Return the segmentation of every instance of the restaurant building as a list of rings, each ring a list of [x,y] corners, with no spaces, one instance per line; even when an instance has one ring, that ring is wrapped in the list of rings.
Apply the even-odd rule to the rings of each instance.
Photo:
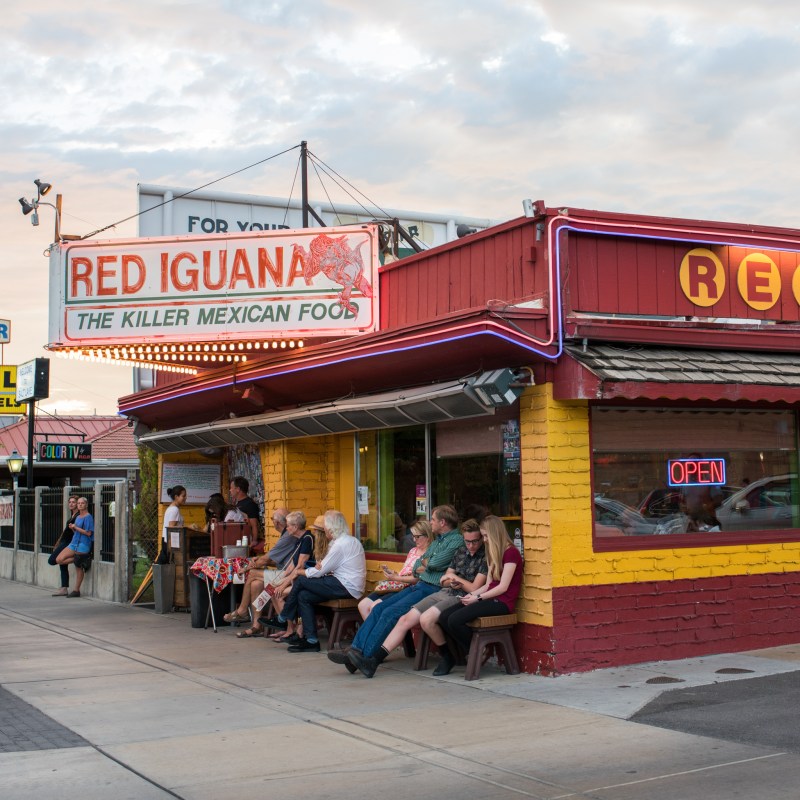
[[[344,511],[369,552],[370,577],[377,578],[378,564],[402,559],[401,541],[409,524],[438,504],[451,503],[464,515],[483,507],[502,517],[524,551],[525,576],[514,639],[523,671],[549,674],[755,648],[800,641],[800,527],[797,414],[800,392],[800,231],[548,207],[539,200],[521,217],[392,263],[380,265],[380,232],[365,224],[339,229],[242,234],[258,241],[226,243],[229,282],[218,280],[224,259],[218,252],[177,259],[196,245],[192,238],[132,242],[62,245],[55,275],[63,289],[50,349],[189,371],[160,372],[153,388],[120,399],[120,412],[134,420],[139,441],[158,451],[164,465],[218,465],[223,482],[244,468],[263,507],[302,508],[310,518],[332,506]],[[295,274],[294,300],[268,293],[253,270],[252,287],[231,277],[248,262],[277,278],[277,246],[285,255],[284,289]],[[341,275],[309,268],[356,264],[353,252],[361,253],[362,279],[343,297]],[[150,322],[188,309],[184,326],[137,329],[135,315]],[[208,324],[213,303],[239,312],[221,312],[214,335],[195,326],[201,305]],[[215,298],[182,269],[188,262],[222,287]],[[293,322],[303,303],[318,310],[317,329]],[[149,247],[161,285],[148,295]],[[323,234],[345,244],[320,252]],[[97,326],[75,333],[79,313]],[[270,258],[245,253],[260,242]],[[288,305],[282,322],[268,306]],[[316,242],[288,240],[316,235]]]

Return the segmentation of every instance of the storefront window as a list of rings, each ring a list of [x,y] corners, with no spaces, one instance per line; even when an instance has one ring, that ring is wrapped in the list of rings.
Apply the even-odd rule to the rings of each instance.
[[[482,512],[496,514],[505,519],[511,535],[520,525],[520,446],[518,410],[516,406],[488,417],[374,432],[361,432],[358,437],[358,494],[359,530],[366,550],[405,553],[413,545],[409,528],[417,518],[427,519],[434,505],[452,504],[463,518]]]
[[[361,432],[358,436],[358,472],[357,499],[360,535],[365,549],[373,551],[406,552],[410,547],[410,527],[417,518],[428,518],[427,497],[425,426],[416,426],[377,432]]]
[[[464,518],[489,513],[514,521],[520,519],[520,457],[519,426],[516,407],[489,418],[440,423],[435,426],[435,505],[452,504]]]
[[[800,490],[798,476],[796,418],[791,411],[622,408],[592,407],[591,426],[593,456],[594,534],[597,540],[626,536],[691,534],[718,538],[727,533],[790,531],[800,533]]]

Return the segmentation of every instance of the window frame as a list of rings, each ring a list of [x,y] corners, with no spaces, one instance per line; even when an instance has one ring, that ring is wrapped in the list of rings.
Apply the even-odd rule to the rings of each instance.
[[[590,401],[587,418],[589,430],[590,514],[593,551],[597,553],[665,549],[708,548],[731,546],[800,542],[800,529],[743,530],[732,532],[696,532],[681,534],[662,534],[627,536],[597,536],[594,509],[595,490],[594,435],[591,409],[599,408],[640,409],[653,410],[657,409],[703,411],[774,411],[789,412],[794,416],[795,434],[795,457],[800,463],[800,418],[796,406],[786,403],[772,404],[768,407],[755,403],[711,403],[700,405],[677,401],[633,403],[626,401]]]

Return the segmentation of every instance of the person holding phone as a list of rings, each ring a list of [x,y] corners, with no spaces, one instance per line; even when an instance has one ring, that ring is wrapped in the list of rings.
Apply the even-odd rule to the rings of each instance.
[[[430,523],[426,520],[419,519],[413,524],[411,529],[414,545],[408,553],[407,557],[400,571],[394,571],[385,564],[380,566],[385,578],[377,583],[372,593],[359,601],[358,608],[362,620],[366,619],[376,604],[381,602],[383,596],[397,592],[417,583],[418,578],[413,574],[413,568],[416,561],[424,554],[432,540],[432,532]]]
[[[421,620],[422,626],[439,649],[442,660],[432,674],[441,676],[449,674],[456,662],[445,641],[445,630],[465,652],[469,651],[473,632],[468,623],[479,617],[503,615],[513,613],[521,587],[523,575],[521,554],[509,537],[504,522],[493,514],[485,518],[480,526],[480,532],[485,546],[488,571],[488,583],[468,592],[461,597],[458,604],[442,611],[437,621],[426,620],[424,614]]]
[[[349,663],[329,657],[337,663],[344,663],[351,673],[358,669],[368,678],[372,678],[377,668],[390,653],[402,643],[407,633],[418,625],[423,614],[436,610],[437,617],[444,609],[459,605],[462,597],[482,587],[486,583],[487,569],[483,540],[478,524],[473,518],[461,524],[462,545],[454,553],[450,564],[440,579],[440,590],[416,602],[397,622],[385,639],[375,656],[370,658],[352,648],[346,653]]]

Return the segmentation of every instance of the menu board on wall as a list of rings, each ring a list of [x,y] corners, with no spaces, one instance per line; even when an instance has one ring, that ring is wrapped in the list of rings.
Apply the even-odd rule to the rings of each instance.
[[[221,464],[201,464],[164,462],[162,466],[160,502],[169,504],[171,500],[166,490],[178,485],[186,487],[187,492],[186,504],[206,504],[211,494],[221,492]]]

